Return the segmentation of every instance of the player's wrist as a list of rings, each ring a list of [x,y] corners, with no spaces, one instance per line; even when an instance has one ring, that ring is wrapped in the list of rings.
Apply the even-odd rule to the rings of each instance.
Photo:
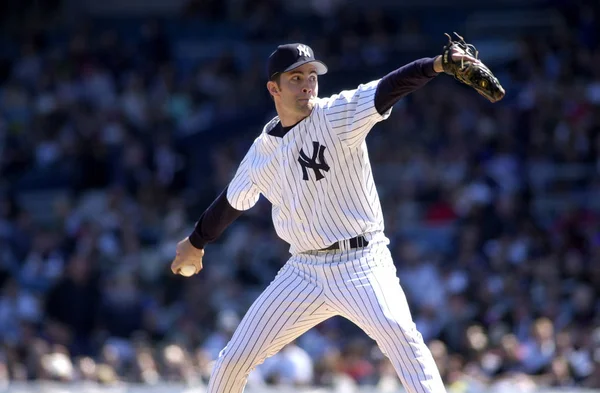
[[[439,55],[435,57],[433,64],[433,70],[437,73],[441,73],[445,70],[443,70],[442,57],[443,56]]]
[[[194,230],[188,237],[188,240],[193,247],[199,250],[203,250],[204,248],[207,243],[197,231],[198,230]]]

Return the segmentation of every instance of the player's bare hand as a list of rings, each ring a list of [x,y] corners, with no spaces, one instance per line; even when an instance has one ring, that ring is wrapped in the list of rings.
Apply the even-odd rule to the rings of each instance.
[[[461,60],[464,62],[480,63],[480,60],[467,54],[462,48],[457,47],[453,49],[452,54],[452,59],[455,61],[460,62]]]
[[[190,242],[188,237],[187,237],[179,242],[176,249],[176,256],[171,265],[171,269],[174,274],[179,274],[185,276],[190,276],[196,274],[203,269],[202,261],[204,254],[204,250],[196,248]]]
[[[466,63],[474,63],[476,64],[480,62],[480,60],[466,53],[463,49],[459,48],[455,48],[452,53],[452,59],[457,62],[461,62],[461,60]],[[440,55],[435,58],[434,62],[433,67],[436,72],[440,73],[444,71],[442,64],[442,56]]]

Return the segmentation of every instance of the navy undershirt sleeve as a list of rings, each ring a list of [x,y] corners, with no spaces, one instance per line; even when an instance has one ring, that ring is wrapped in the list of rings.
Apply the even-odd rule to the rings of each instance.
[[[195,247],[200,249],[205,247],[205,245],[217,239],[231,223],[237,219],[243,212],[235,209],[230,204],[227,199],[227,188],[226,188],[205,211],[200,217],[196,224],[193,232],[189,237],[190,243]]]
[[[391,72],[382,78],[379,83],[375,94],[374,103],[375,107],[380,114],[384,114],[388,110],[403,97],[422,87],[439,74],[433,68],[435,58],[423,58],[414,61],[403,66],[396,70]]]

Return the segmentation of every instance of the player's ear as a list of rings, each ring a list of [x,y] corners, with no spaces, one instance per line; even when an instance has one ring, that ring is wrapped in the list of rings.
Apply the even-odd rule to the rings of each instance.
[[[269,92],[272,96],[274,96],[278,95],[280,90],[279,89],[277,85],[274,81],[268,81],[267,84],[267,88]]]

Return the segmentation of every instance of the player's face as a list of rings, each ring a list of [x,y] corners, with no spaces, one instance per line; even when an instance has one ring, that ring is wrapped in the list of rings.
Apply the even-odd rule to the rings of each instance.
[[[281,75],[280,86],[280,102],[287,110],[292,111],[300,115],[308,116],[314,105],[314,99],[318,94],[318,78],[316,68],[309,63],[301,66],[291,71]]]

